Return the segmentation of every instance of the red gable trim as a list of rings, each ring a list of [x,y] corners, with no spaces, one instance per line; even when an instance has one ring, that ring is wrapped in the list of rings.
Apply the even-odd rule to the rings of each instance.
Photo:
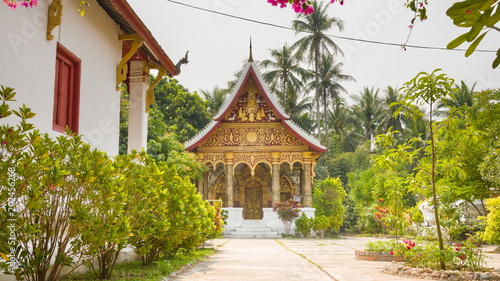
[[[214,133],[216,129],[220,127],[221,123],[220,121],[218,122],[211,126],[213,127],[207,127],[198,134],[203,134],[203,137],[202,137],[194,143],[185,148],[187,151],[191,151],[196,148],[206,140]],[[193,137],[196,138],[197,136]]]
[[[326,147],[325,147],[320,144],[320,146],[316,145],[310,141],[306,139],[303,135],[294,128],[289,125],[284,119],[281,123],[284,127],[288,129],[289,132],[308,146],[315,150],[320,152],[323,153],[327,151]]]
[[[271,108],[275,113],[281,120],[288,120],[289,118],[288,116],[284,116],[281,112],[277,107],[278,105],[271,100],[268,95],[268,91],[266,91],[258,77],[259,77],[254,68],[254,64],[251,64],[248,69],[244,78],[241,84],[239,89],[234,89],[238,92],[233,96],[233,99],[230,104],[226,107],[224,112],[217,114],[219,117],[214,121],[221,121],[232,109],[238,100],[239,96],[244,92],[245,86],[250,78],[252,76],[260,91],[262,95]]]
[[[155,56],[166,69],[168,73],[172,76],[177,75],[177,71],[176,67],[170,59],[163,50],[151,33],[141,20],[133,10],[129,4],[124,0],[110,0],[116,8],[129,23],[133,28],[141,37],[144,41],[148,48]]]

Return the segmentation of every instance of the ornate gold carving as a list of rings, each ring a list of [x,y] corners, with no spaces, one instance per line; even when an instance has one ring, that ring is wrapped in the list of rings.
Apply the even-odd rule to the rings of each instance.
[[[120,88],[120,83],[126,79],[127,77],[128,68],[127,63],[128,61],[133,55],[137,50],[137,49],[143,45],[143,41],[141,37],[137,34],[129,34],[125,35],[120,35],[118,39],[124,41],[133,40],[129,52],[123,56],[123,57],[118,65],[117,70],[117,80],[116,78],[117,90],[121,89]]]
[[[203,153],[203,157],[202,160],[204,164],[212,163],[215,167],[217,164],[218,163],[225,163],[225,158],[223,153]]]
[[[225,192],[226,188],[226,178],[224,174],[222,174],[213,186],[212,185],[211,191],[214,191]]]
[[[262,201],[262,189],[260,188],[246,188],[245,191],[245,209],[244,213],[245,215],[245,219],[261,219],[263,218]]]
[[[286,162],[290,164],[291,165],[293,165],[293,163],[297,162],[301,163],[303,160],[302,152],[284,152],[279,155],[281,156],[280,163]]]
[[[154,101],[154,89],[161,79],[166,75],[167,71],[165,67],[159,64],[149,61],[147,64],[148,71],[150,69],[156,69],[158,70],[158,74],[155,80],[149,86],[146,92],[146,112],[149,112],[149,107]]]
[[[52,34],[53,29],[57,26],[61,25],[62,21],[62,13],[63,7],[61,1],[62,0],[52,0],[48,11],[47,35],[47,40],[51,41],[54,37]]]
[[[260,163],[264,162],[265,163],[271,163],[271,158],[269,153],[265,152],[254,152],[250,153],[235,153],[234,162],[235,166],[241,163],[245,163],[246,164],[250,167],[252,175],[256,172],[254,172],[256,166]]]
[[[253,88],[249,90],[246,86],[246,91],[242,93],[235,105],[231,111],[224,120],[227,121],[248,123],[257,122],[268,122],[279,121],[278,119],[265,100],[261,93],[259,93],[257,87],[255,86],[256,89]]]
[[[252,132],[248,132],[246,136],[246,140],[251,143],[253,143],[257,141],[257,134],[258,133],[250,131]]]
[[[199,147],[239,146],[305,146],[305,144],[288,131],[285,127],[261,127],[263,128],[229,127],[221,126],[203,143]],[[251,141],[254,135],[256,136],[255,141]],[[251,138],[249,141],[249,134]]]
[[[280,192],[288,192],[292,194],[296,194],[297,188],[296,190],[296,186],[290,179],[286,174],[282,174],[280,178]]]

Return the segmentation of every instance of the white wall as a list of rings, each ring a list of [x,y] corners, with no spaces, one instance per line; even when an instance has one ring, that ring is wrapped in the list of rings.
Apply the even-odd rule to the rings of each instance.
[[[0,43],[0,85],[16,88],[16,107],[24,103],[38,115],[31,121],[43,132],[47,132],[54,136],[60,134],[52,130],[53,103],[56,47],[57,41],[81,59],[80,116],[79,123],[79,133],[85,135],[83,139],[99,149],[115,156],[118,152],[119,116],[120,95],[115,86],[116,68],[121,58],[121,43],[118,39],[119,29],[95,0],[87,1],[90,5],[85,8],[85,17],[78,15],[78,1],[63,0],[63,12],[62,25],[53,30],[54,39],[50,42],[46,40],[48,6],[51,1],[39,1],[39,7],[29,8],[19,7],[15,10],[10,10],[3,2],[0,6]],[[7,122],[14,122],[11,117]]]

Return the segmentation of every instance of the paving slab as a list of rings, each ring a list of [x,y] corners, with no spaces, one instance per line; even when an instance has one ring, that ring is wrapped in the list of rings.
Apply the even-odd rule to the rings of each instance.
[[[212,280],[225,281],[238,280],[242,281],[253,280],[293,281],[297,280],[340,281],[408,281],[422,280],[418,278],[410,278],[395,276],[383,273],[382,269],[389,262],[364,261],[356,260],[354,254],[355,249],[363,249],[368,241],[381,240],[376,238],[349,237],[338,239],[240,239],[230,238],[218,239],[211,241],[217,250],[216,254],[181,273],[175,280]],[[491,267],[500,268],[500,254],[487,254],[487,266]],[[485,251],[490,253],[496,246],[485,246]]]

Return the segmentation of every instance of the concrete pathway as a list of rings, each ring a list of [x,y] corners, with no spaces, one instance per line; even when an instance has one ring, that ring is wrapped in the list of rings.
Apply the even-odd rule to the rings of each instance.
[[[256,280],[289,281],[309,280],[322,281],[393,281],[398,280],[402,281],[421,280],[414,278],[407,278],[389,275],[382,272],[383,268],[388,262],[361,261],[354,258],[354,249],[363,249],[368,241],[381,240],[374,238],[365,238],[350,237],[339,239],[219,239],[211,241],[219,251],[206,261],[200,263],[180,274],[176,280],[208,280],[229,281],[233,280],[246,281]],[[500,268],[500,254],[488,254],[487,263],[488,267]],[[487,246],[484,251],[492,251],[496,246]]]
[[[347,239],[220,239],[213,241],[214,245],[218,249],[217,253],[206,261],[198,264],[178,276],[177,280],[217,280],[222,281],[239,280],[243,281],[252,280],[271,280],[278,281],[283,280],[292,281],[296,280],[339,281],[351,281],[364,280],[368,281],[417,280],[417,279],[397,277],[382,273],[381,271],[386,262],[375,262],[359,261],[354,259],[354,249],[362,249],[369,239],[363,238],[349,238]]]

